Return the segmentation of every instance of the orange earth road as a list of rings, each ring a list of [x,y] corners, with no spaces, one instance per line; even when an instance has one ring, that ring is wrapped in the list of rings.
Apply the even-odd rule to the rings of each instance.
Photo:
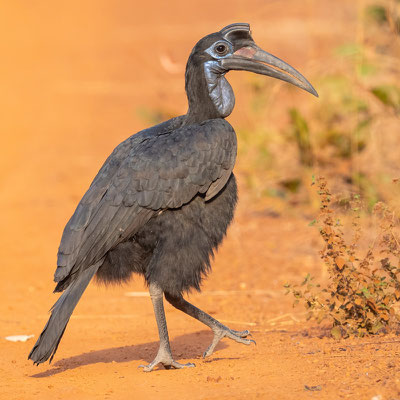
[[[157,352],[158,336],[151,304],[141,277],[122,287],[104,288],[91,284],[74,312],[53,363],[34,367],[26,357],[49,316],[47,312],[57,297],[52,294],[56,252],[63,227],[103,161],[119,141],[147,126],[141,115],[154,108],[184,114],[186,107],[183,85],[184,64],[192,46],[199,38],[232,22],[250,21],[257,44],[295,65],[308,77],[312,72],[312,62],[320,62],[333,46],[351,40],[356,34],[357,3],[342,0],[334,3],[324,0],[294,1],[204,1],[183,2],[87,1],[51,2],[42,0],[33,2],[3,2],[0,16],[2,61],[0,65],[2,145],[0,163],[1,207],[2,213],[0,239],[0,399],[162,399],[166,398],[195,399],[394,399],[400,398],[399,339],[393,336],[337,341],[329,338],[323,328],[304,322],[303,308],[292,309],[292,299],[285,296],[282,286],[286,281],[297,282],[308,272],[321,276],[320,242],[316,231],[307,225],[312,217],[297,213],[276,215],[251,203],[240,180],[241,200],[235,221],[213,264],[213,271],[204,284],[202,293],[189,295],[189,300],[233,329],[251,329],[257,346],[243,346],[225,339],[209,359],[200,358],[213,336],[206,328],[168,305],[166,311],[173,352],[177,360],[196,363],[196,368],[145,373],[137,366],[151,361]],[[230,119],[233,125],[242,120],[241,106],[247,98],[240,96],[246,74],[235,73],[231,78],[237,97],[237,107]],[[36,337],[24,343],[6,341],[5,336],[33,333]]]

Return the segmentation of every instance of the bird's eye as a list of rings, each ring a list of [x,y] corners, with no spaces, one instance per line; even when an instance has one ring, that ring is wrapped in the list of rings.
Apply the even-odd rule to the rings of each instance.
[[[228,51],[228,47],[224,44],[217,44],[215,48],[216,53],[219,55],[225,55]]]

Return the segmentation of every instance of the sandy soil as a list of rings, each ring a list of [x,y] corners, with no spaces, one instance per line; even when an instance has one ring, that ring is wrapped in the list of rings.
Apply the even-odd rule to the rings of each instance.
[[[246,347],[225,339],[209,359],[200,358],[212,337],[211,333],[198,323],[167,305],[166,310],[173,351],[177,359],[196,363],[196,368],[170,371],[162,369],[146,374],[137,366],[151,361],[157,351],[158,337],[151,304],[140,277],[127,286],[107,288],[90,285],[74,313],[53,363],[34,367],[26,358],[36,338],[24,343],[7,342],[4,336],[20,334],[39,334],[48,317],[46,312],[54,302],[52,275],[55,265],[55,256],[63,227],[102,162],[117,143],[147,125],[141,116],[152,108],[182,114],[186,109],[183,87],[183,71],[186,58],[194,42],[204,35],[234,21],[250,21],[258,44],[297,66],[306,75],[312,75],[313,65],[331,52],[332,47],[351,39],[356,33],[355,17],[358,8],[343,0],[334,7],[327,1],[269,1],[231,2],[198,1],[183,3],[176,0],[161,7],[154,2],[102,1],[36,2],[22,7],[19,2],[9,2],[1,14],[3,60],[0,66],[2,141],[0,171],[2,221],[0,235],[1,266],[0,273],[0,399],[123,399],[128,398],[253,399],[400,399],[399,339],[394,336],[338,341],[329,338],[323,328],[304,322],[303,309],[292,309],[292,299],[284,295],[283,284],[288,281],[296,282],[307,272],[324,275],[317,253],[321,245],[316,231],[307,224],[313,217],[303,213],[274,213],[268,204],[253,206],[243,188],[236,220],[214,262],[213,271],[204,285],[202,293],[189,295],[189,300],[234,329],[250,329],[258,345]],[[237,96],[237,107],[230,121],[234,124],[242,118],[240,93],[243,86],[240,74],[233,74],[232,80]]]

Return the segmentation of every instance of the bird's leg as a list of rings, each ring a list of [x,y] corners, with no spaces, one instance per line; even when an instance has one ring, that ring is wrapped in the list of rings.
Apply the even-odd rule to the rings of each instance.
[[[203,323],[212,329],[214,333],[214,337],[212,342],[203,355],[204,357],[210,356],[218,343],[223,337],[227,337],[241,343],[248,345],[256,341],[245,338],[251,334],[248,330],[242,331],[238,331],[232,330],[227,327],[206,313],[196,307],[187,301],[181,296],[173,296],[167,293],[165,293],[166,300],[176,308],[180,310]]]
[[[166,369],[175,368],[193,367],[196,365],[192,363],[182,364],[175,361],[172,356],[169,339],[165,315],[163,303],[163,290],[156,284],[150,282],[149,289],[150,295],[152,302],[159,332],[160,344],[158,352],[154,360],[149,365],[139,365],[147,372],[152,371],[157,364],[161,363]]]

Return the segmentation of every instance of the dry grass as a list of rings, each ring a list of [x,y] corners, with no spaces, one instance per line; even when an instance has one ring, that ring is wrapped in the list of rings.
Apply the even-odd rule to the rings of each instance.
[[[378,234],[365,252],[358,249],[358,245],[362,237],[361,220],[361,202],[358,195],[351,202],[352,218],[350,239],[346,238],[343,225],[333,205],[333,198],[324,178],[317,179],[318,194],[321,201],[319,219],[313,222],[318,228],[325,245],[320,253],[328,272],[328,282],[322,286],[314,283],[313,277],[308,273],[301,285],[286,284],[287,291],[295,296],[295,303],[303,302],[309,312],[307,318],[314,318],[319,322],[326,320],[332,325],[331,334],[335,337],[361,336],[383,332],[398,326],[400,314],[396,304],[400,297],[400,251],[399,218],[388,206],[380,202],[376,204],[373,211],[378,221]]]

